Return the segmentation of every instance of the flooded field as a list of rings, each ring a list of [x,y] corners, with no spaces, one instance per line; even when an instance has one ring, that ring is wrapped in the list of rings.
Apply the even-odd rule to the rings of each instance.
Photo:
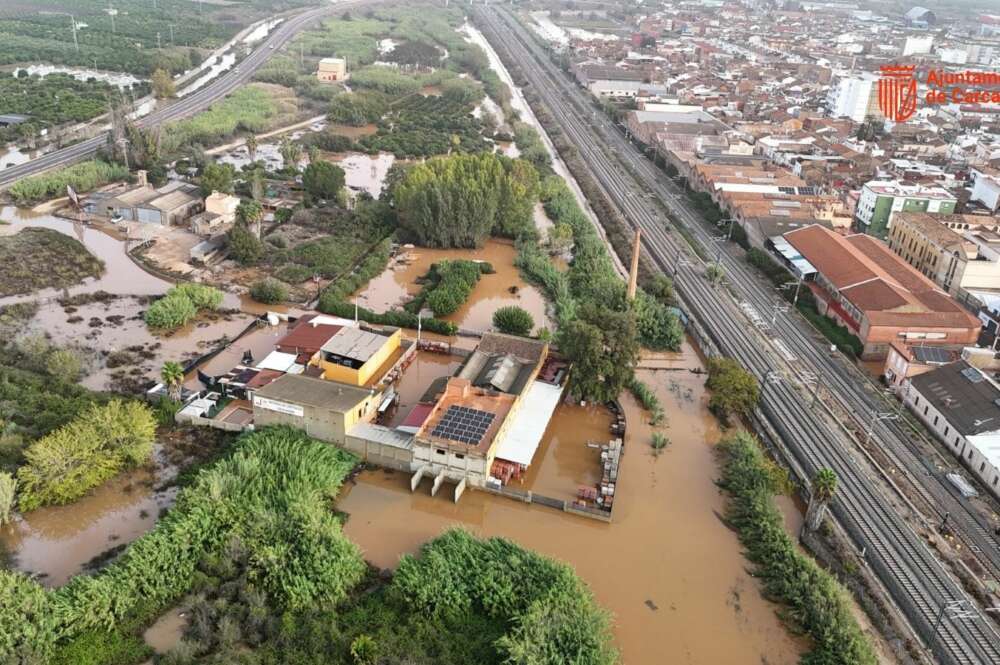
[[[34,300],[100,291],[116,294],[147,295],[160,295],[173,285],[145,271],[129,258],[126,252],[126,243],[95,228],[53,215],[8,206],[0,209],[0,220],[6,223],[0,225],[0,235],[14,234],[25,228],[45,228],[55,230],[77,239],[95,256],[106,264],[102,277],[87,280],[66,290],[48,290],[0,299],[0,306],[26,300]]]
[[[483,275],[468,300],[459,310],[444,318],[455,323],[462,329],[483,331],[491,328],[493,311],[505,305],[519,305],[532,315],[537,329],[542,326],[553,327],[546,313],[546,300],[538,289],[524,281],[514,265],[516,250],[512,244],[490,239],[481,250],[415,248],[405,250],[391,262],[388,268],[354,296],[353,301],[366,308],[381,312],[400,306],[421,290],[417,280],[428,272],[434,262],[449,259],[483,260],[490,262],[496,270],[495,274]]]
[[[411,494],[408,475],[381,471],[366,472],[346,488],[337,506],[349,514],[345,533],[365,550],[366,557],[379,567],[394,567],[399,558],[454,524],[465,525],[482,536],[506,536],[525,546],[570,563],[590,584],[600,602],[614,613],[616,642],[627,665],[660,665],[664,663],[795,664],[807,644],[791,636],[775,614],[776,607],[762,599],[757,582],[748,575],[737,537],[718,519],[726,504],[714,482],[719,475],[712,447],[720,435],[714,420],[707,412],[702,377],[686,371],[701,364],[696,352],[688,345],[681,354],[670,355],[662,370],[643,370],[639,376],[659,393],[670,420],[663,430],[672,444],[657,458],[649,446],[651,432],[634,400],[624,398],[629,427],[613,524],[605,524],[475,491],[466,493],[457,505],[444,496],[430,497],[427,483]],[[596,470],[596,452],[585,447],[585,439],[605,431],[608,415],[602,408],[560,407],[525,481],[541,493],[570,492]]]
[[[235,338],[252,321],[253,315],[236,313],[206,315],[171,333],[157,334],[149,330],[141,317],[148,305],[145,298],[123,296],[111,299],[64,307],[55,302],[44,303],[28,326],[26,332],[46,335],[54,345],[79,347],[86,352],[86,372],[81,384],[95,390],[135,390],[158,377],[163,364],[169,360],[183,362],[208,352],[226,340]]]
[[[158,490],[156,486],[173,473],[173,469],[159,453],[155,470],[141,469],[123,474],[99,487],[83,498],[69,505],[40,508],[0,528],[0,545],[11,555],[13,568],[38,575],[40,583],[49,587],[61,586],[73,576],[89,569],[87,564],[113,548],[128,544],[151,529],[162,511],[172,505],[176,495],[176,487]]]

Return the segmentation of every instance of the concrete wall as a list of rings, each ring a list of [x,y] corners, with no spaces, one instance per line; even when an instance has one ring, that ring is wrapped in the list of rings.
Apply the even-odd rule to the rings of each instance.
[[[347,435],[343,444],[344,448],[356,454],[369,463],[380,466],[408,472],[412,470],[414,459],[412,448],[406,449]]]

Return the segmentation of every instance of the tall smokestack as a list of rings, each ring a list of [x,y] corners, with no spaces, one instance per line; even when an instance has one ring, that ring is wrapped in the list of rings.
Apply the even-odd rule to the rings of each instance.
[[[639,263],[641,236],[641,230],[636,228],[629,278],[627,293],[627,297],[629,301],[634,300],[637,289],[638,269]]]

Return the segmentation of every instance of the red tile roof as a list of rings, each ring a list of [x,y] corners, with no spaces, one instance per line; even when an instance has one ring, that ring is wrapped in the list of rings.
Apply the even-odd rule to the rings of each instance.
[[[864,313],[871,325],[880,326],[916,327],[925,326],[979,329],[979,320],[938,288],[936,284],[892,252],[885,243],[865,234],[842,236],[822,226],[813,225],[786,233],[784,237],[828,281],[851,303]]]
[[[292,330],[277,342],[276,347],[281,352],[313,355],[334,335],[343,328],[338,325],[322,324],[314,325],[310,323],[311,318],[303,317]]]

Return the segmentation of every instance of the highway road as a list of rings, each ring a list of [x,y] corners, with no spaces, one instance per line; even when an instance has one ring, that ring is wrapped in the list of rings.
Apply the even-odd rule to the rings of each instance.
[[[958,601],[975,604],[894,506],[902,497],[886,495],[854,441],[809,404],[808,391],[788,378],[794,371],[801,375],[806,371],[849,412],[856,411],[863,429],[868,427],[872,412],[887,408],[880,395],[864,390],[865,381],[843,363],[830,357],[827,347],[797,314],[772,309],[778,298],[770,285],[763,286],[738,258],[720,250],[719,257],[728,274],[729,288],[711,286],[704,276],[704,262],[693,255],[660,207],[682,223],[714,255],[714,235],[687,203],[680,189],[654,166],[605,119],[595,114],[590,98],[553,64],[544,48],[505,9],[477,9],[484,32],[496,50],[519,64],[533,91],[541,98],[556,122],[576,148],[601,188],[632,225],[643,230],[643,247],[662,270],[675,276],[676,287],[687,307],[725,354],[738,359],[762,381],[761,414],[772,424],[807,475],[827,466],[836,472],[841,484],[831,509],[920,636],[942,663],[1000,663],[1000,639],[991,620],[978,610],[964,618],[938,617],[946,603]],[[950,501],[965,536],[996,552],[993,536],[940,483],[937,476],[917,472],[925,466],[912,458],[918,453],[907,443],[898,422],[879,421],[873,435],[919,483],[929,500]],[[770,330],[760,331],[751,319],[763,320]],[[759,313],[748,318],[749,308]]]
[[[188,117],[204,110],[242,86],[250,82],[255,72],[278,50],[284,46],[302,30],[314,21],[337,12],[364,4],[370,0],[347,0],[342,2],[333,3],[295,15],[282,23],[249,55],[235,67],[188,96],[178,99],[137,121],[139,126],[154,126]],[[0,190],[7,188],[19,179],[83,160],[91,156],[108,142],[106,132],[88,140],[42,155],[26,163],[0,171]]]

